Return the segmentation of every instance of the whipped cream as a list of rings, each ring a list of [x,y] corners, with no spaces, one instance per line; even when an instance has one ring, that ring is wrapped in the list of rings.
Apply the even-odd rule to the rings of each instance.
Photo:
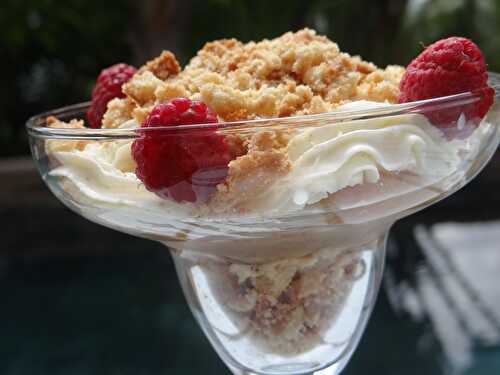
[[[423,115],[411,114],[335,123],[313,127],[299,133],[290,140],[287,150],[292,167],[289,174],[255,199],[254,208],[259,211],[271,208],[277,212],[302,209],[348,187],[381,182],[382,174],[408,172],[421,177],[418,186],[427,185],[453,173],[460,161],[459,150],[465,147],[464,141],[448,142],[437,128],[431,125]],[[363,101],[356,101],[340,107],[339,111],[350,111],[386,107],[390,104]]]
[[[58,152],[54,154],[62,165],[49,173],[53,176],[65,177],[74,183],[81,193],[94,200],[114,204],[134,204],[139,200],[153,201],[156,196],[147,191],[137,178],[134,172],[134,164],[131,157],[130,142],[116,141],[112,142],[88,144],[83,151]]]
[[[471,141],[458,140],[450,142],[445,139],[439,130],[430,124],[424,116],[416,114],[394,116],[336,123],[314,127],[300,132],[290,140],[287,151],[292,167],[288,175],[278,180],[268,189],[251,200],[248,205],[258,212],[272,211],[277,212],[293,211],[318,202],[332,194],[348,187],[379,182],[384,173],[408,172],[421,177],[420,183],[431,184],[453,173],[460,162],[460,151],[470,147]],[[73,182],[83,195],[100,202],[143,207],[167,206],[175,211],[188,212],[195,208],[190,204],[180,204],[164,200],[147,191],[135,174],[135,163],[131,155],[131,141],[89,143],[83,151],[59,152],[53,153],[62,165],[49,173],[54,176],[64,177]],[[346,111],[386,107],[390,104],[361,101],[356,101],[340,107],[339,111]],[[133,120],[121,125],[128,128],[138,126]]]
[[[136,163],[133,159],[131,151],[132,141],[111,141],[109,142],[95,142],[87,144],[83,150],[64,151],[56,152],[52,154],[59,162],[60,166],[50,171],[50,175],[56,177],[63,177],[70,181],[78,190],[82,194],[88,198],[95,201],[108,204],[141,207],[152,209],[170,209],[170,213],[187,214],[192,208],[191,204],[180,204],[162,199],[155,194],[147,190],[135,174]],[[132,119],[123,124],[120,128],[130,128],[137,127],[137,123]]]

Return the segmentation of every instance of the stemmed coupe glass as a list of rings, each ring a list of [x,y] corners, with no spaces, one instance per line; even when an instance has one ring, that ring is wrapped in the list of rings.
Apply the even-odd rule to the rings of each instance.
[[[52,115],[65,122],[73,118],[85,118],[88,102],[41,114],[30,119],[27,124],[33,158],[47,186],[66,206],[88,219],[113,229],[163,243],[171,252],[182,288],[193,314],[220,357],[235,374],[286,375],[311,374],[334,375],[340,373],[349,360],[358,343],[373,309],[383,272],[386,240],[390,228],[395,221],[433,204],[458,190],[478,174],[494,153],[500,141],[500,76],[490,73],[490,85],[496,89],[495,103],[477,128],[461,118],[457,126],[462,134],[449,141],[457,147],[452,160],[444,160],[428,151],[420,172],[408,171],[381,173],[376,182],[370,182],[365,170],[362,183],[349,185],[312,204],[295,209],[287,205],[261,207],[257,210],[221,213],[217,215],[189,215],[178,205],[152,198],[153,193],[133,194],[117,181],[105,178],[109,172],[106,168],[86,174],[94,166],[81,164],[77,169],[66,168],[71,156],[47,146],[75,142],[88,142],[94,145],[128,145],[141,136],[142,129],[67,129],[46,127],[46,118]],[[375,128],[381,123],[409,123],[447,111],[473,105],[479,98],[474,92],[404,104],[382,106],[372,109],[217,124],[219,134],[250,135],[255,132],[307,132],[319,137],[324,129]],[[183,127],[156,129],[164,136],[174,136],[181,131],[185,134],[203,129],[204,124]],[[411,152],[424,152],[416,142]],[[386,147],[401,147],[386,140]],[[106,200],[99,199],[103,194],[112,198]],[[203,173],[197,182],[203,186]],[[422,125],[423,136],[429,130]],[[331,163],[342,162],[332,157]]]

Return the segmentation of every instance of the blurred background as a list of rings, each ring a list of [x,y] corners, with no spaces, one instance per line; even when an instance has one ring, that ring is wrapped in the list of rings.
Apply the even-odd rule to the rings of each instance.
[[[491,71],[500,71],[500,0],[143,0],[65,0],[2,0],[0,6],[0,69],[3,73],[0,85],[0,219],[3,228],[0,249],[0,374],[228,374],[193,320],[184,301],[168,254],[162,246],[101,228],[68,211],[47,191],[30,160],[24,123],[34,113],[88,100],[95,80],[102,68],[120,61],[139,66],[165,48],[174,52],[183,66],[207,40],[233,37],[246,41],[272,37],[308,26],[336,41],[343,50],[380,65],[406,64],[427,45],[450,34],[470,37],[482,48]],[[392,231],[388,267],[381,295],[367,332],[345,374],[500,374],[500,314],[498,280],[500,255],[491,257],[484,269],[468,270],[468,265],[448,250],[464,245],[466,250],[500,252],[499,226],[495,226],[500,217],[499,176],[500,159],[498,155],[474,182],[451,198],[397,224]],[[467,231],[475,241],[451,241]],[[438,226],[433,223],[461,222],[463,226]]]

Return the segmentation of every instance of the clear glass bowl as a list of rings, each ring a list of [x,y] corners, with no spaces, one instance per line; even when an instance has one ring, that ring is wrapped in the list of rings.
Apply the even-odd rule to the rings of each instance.
[[[490,73],[490,83],[496,90],[495,103],[479,126],[460,117],[456,126],[441,131],[427,121],[451,112],[465,113],[479,98],[478,94],[468,93],[400,105],[381,105],[365,110],[350,110],[314,115],[216,124],[140,129],[124,127],[116,129],[52,128],[46,126],[46,118],[51,115],[65,121],[75,118],[85,118],[88,102],[41,114],[30,119],[27,125],[33,157],[47,186],[68,207],[88,219],[116,230],[162,242],[171,250],[181,284],[192,312],[221,358],[235,374],[337,374],[343,369],[357,345],[373,307],[383,272],[385,245],[388,230],[395,221],[444,198],[466,184],[485,166],[500,142],[499,76]],[[130,152],[132,142],[154,135],[157,139],[202,142],[217,133],[228,141],[242,139],[251,146],[252,158],[228,171],[225,165],[200,166],[191,179],[179,182],[179,189],[192,188],[190,202],[177,203],[147,190],[134,175],[135,165]],[[216,188],[217,181],[228,173],[235,184]],[[280,142],[286,144],[286,155],[279,146]],[[283,174],[283,165],[290,169]]]

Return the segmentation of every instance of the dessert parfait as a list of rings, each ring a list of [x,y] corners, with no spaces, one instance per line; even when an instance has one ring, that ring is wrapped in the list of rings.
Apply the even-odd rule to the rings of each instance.
[[[55,194],[71,207],[92,220],[129,233],[161,241],[172,249],[182,284],[194,313],[222,358],[234,369],[264,373],[303,373],[321,369],[349,356],[369,315],[382,270],[384,242],[388,227],[398,218],[446,196],[464,184],[483,166],[498,143],[495,95],[482,53],[471,40],[455,37],[442,40],[426,48],[407,68],[394,65],[382,68],[341,51],[335,42],[306,29],[270,40],[245,43],[232,39],[208,42],[182,70],[173,53],[166,51],[138,69],[121,63],[100,72],[90,104],[36,118],[47,126],[30,125],[34,158],[43,159],[42,174]]]

